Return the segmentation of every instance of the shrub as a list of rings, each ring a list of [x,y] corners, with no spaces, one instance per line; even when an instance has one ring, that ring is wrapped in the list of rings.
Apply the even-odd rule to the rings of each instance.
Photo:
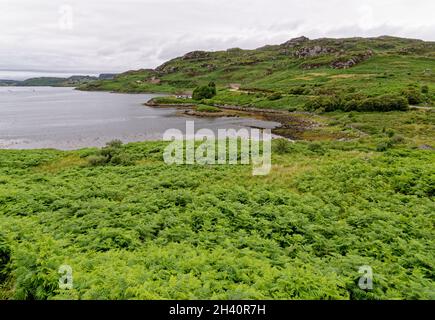
[[[300,95],[309,94],[307,93],[311,90],[304,88],[306,87],[299,86],[297,87],[290,88],[289,93],[292,94],[296,95]]]
[[[196,111],[201,112],[220,112],[222,111],[218,108],[213,106],[205,105],[200,105],[196,107]]]
[[[291,142],[286,139],[282,138],[275,140],[273,146],[273,151],[277,153],[278,154],[285,154],[290,152],[291,148]]]
[[[424,100],[424,99],[421,93],[414,88],[408,88],[402,91],[402,95],[407,99],[409,104],[419,104],[423,102]]]
[[[344,103],[343,110],[346,111],[354,111],[359,109],[359,107],[360,101],[353,99],[352,99]]]
[[[357,111],[376,111],[385,112],[397,110],[400,111],[404,111],[408,110],[409,105],[405,98],[399,96],[389,95],[381,95],[383,96],[374,97],[365,99],[358,103]]]
[[[211,82],[207,85],[210,87],[213,94],[214,95],[216,95],[217,92],[215,83],[213,82]]]
[[[274,93],[268,96],[268,100],[273,101],[274,101],[278,100],[282,98],[282,95],[279,93]]]
[[[97,166],[107,164],[108,162],[107,158],[105,156],[99,155],[90,155],[92,156],[88,156],[87,158],[89,165],[93,166]]]
[[[386,141],[383,141],[377,144],[376,149],[376,151],[381,152],[387,151],[388,149],[392,147],[392,144],[390,140]]]
[[[304,106],[304,109],[308,111],[315,111],[321,109],[322,109],[326,112],[337,110],[342,108],[341,107],[340,102],[338,98],[334,96],[319,96],[306,102]]]
[[[396,135],[396,134],[392,136],[390,140],[390,143],[394,145],[395,144],[400,144],[405,142],[405,138],[401,135]]]
[[[113,156],[110,162],[111,164],[116,165],[130,165],[134,164],[134,163],[131,158],[131,157],[126,154],[118,154],[114,156]]]
[[[320,154],[324,154],[325,153],[325,149],[323,148],[322,144],[321,144],[317,142],[313,142],[308,145],[308,150],[312,152]]]
[[[337,110],[352,111],[375,111],[384,112],[396,110],[403,111],[407,111],[409,106],[406,99],[402,96],[386,95],[375,97],[365,97],[356,96],[351,98],[338,96],[320,96],[310,100],[304,105],[304,109],[308,111],[322,110],[326,112],[329,112]]]
[[[421,89],[421,92],[424,94],[428,94],[429,92],[429,87],[427,85],[423,85]]]
[[[97,166],[109,164],[116,165],[129,165],[134,164],[132,160],[128,155],[123,153],[122,145],[123,145],[122,141],[118,140],[114,140],[107,143],[105,147],[104,147],[96,153],[89,156],[87,158],[89,165],[93,166]]]
[[[107,143],[106,142],[106,147],[115,148],[120,148],[123,144],[124,143],[120,140],[116,139],[111,141]]]
[[[208,84],[210,85],[197,87],[194,91],[192,96],[194,100],[210,99],[216,95],[216,87],[214,83],[212,82]]]
[[[395,133],[395,131],[391,129],[387,129],[386,131],[385,129],[385,133],[389,136],[387,137],[393,137]]]

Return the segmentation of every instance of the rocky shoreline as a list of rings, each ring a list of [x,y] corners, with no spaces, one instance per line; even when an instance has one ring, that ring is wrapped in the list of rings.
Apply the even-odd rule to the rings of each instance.
[[[178,109],[180,114],[188,116],[207,118],[228,117],[248,117],[266,121],[271,121],[279,123],[281,125],[271,131],[272,133],[289,139],[296,140],[302,139],[303,132],[317,128],[322,125],[313,120],[309,119],[310,113],[298,111],[294,112],[285,111],[281,110],[265,109],[227,105],[213,105],[216,107],[221,109],[221,112],[201,112],[195,110],[196,104],[187,103],[183,104],[158,104],[152,99],[144,104],[145,106],[156,108],[174,108]]]

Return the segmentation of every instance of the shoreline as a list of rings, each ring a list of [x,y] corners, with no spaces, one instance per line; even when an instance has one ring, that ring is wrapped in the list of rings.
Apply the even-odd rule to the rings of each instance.
[[[282,110],[270,109],[263,109],[251,107],[245,107],[230,105],[215,105],[213,106],[224,110],[221,112],[199,112],[192,109],[196,107],[196,104],[189,103],[181,104],[158,104],[151,99],[143,105],[153,108],[174,108],[180,110],[179,113],[188,116],[209,118],[224,117],[247,117],[259,120],[270,121],[279,123],[281,125],[273,129],[272,128],[272,133],[281,137],[293,140],[304,140],[297,137],[305,131],[319,127],[321,125],[315,121],[307,119],[307,117],[301,117],[301,115],[312,115],[312,113],[300,111],[291,112]]]

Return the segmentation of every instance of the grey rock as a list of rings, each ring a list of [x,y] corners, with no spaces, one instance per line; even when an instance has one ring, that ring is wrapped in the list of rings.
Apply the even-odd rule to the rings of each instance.
[[[309,38],[305,37],[306,36],[302,36],[300,37],[294,38],[280,45],[287,48],[292,48],[300,45],[304,43],[305,42],[309,41]]]

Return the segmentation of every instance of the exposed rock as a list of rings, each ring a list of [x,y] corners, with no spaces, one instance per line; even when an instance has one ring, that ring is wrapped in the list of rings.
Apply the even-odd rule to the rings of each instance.
[[[230,83],[229,86],[230,89],[235,90],[240,90],[241,84],[239,83]]]
[[[287,48],[292,48],[298,46],[307,41],[309,41],[309,38],[305,37],[306,36],[302,36],[300,37],[294,38],[280,45]]]
[[[157,71],[163,74],[168,74],[177,72],[179,69],[179,68],[175,66],[171,66],[169,61],[156,68],[156,72]]]
[[[434,148],[432,146],[424,144],[424,145],[419,146],[418,148],[422,150],[434,150]]]
[[[77,85],[90,82],[91,81],[97,80],[98,78],[91,76],[86,76],[76,75],[70,77],[65,80],[65,84],[68,85]]]
[[[181,58],[184,60],[201,59],[206,58],[210,56],[210,53],[203,51],[194,51],[186,54]]]
[[[328,47],[316,46],[312,47],[304,47],[298,50],[293,55],[299,58],[314,57],[322,54],[326,54],[336,52],[336,49]]]
[[[344,69],[352,67],[357,64],[368,59],[372,56],[373,56],[373,51],[371,50],[367,50],[366,52],[354,55],[346,60],[339,59],[333,62],[332,62],[330,66],[335,69]]]
[[[147,81],[150,83],[155,84],[159,84],[161,83],[161,79],[158,78],[153,76],[152,78]]]

